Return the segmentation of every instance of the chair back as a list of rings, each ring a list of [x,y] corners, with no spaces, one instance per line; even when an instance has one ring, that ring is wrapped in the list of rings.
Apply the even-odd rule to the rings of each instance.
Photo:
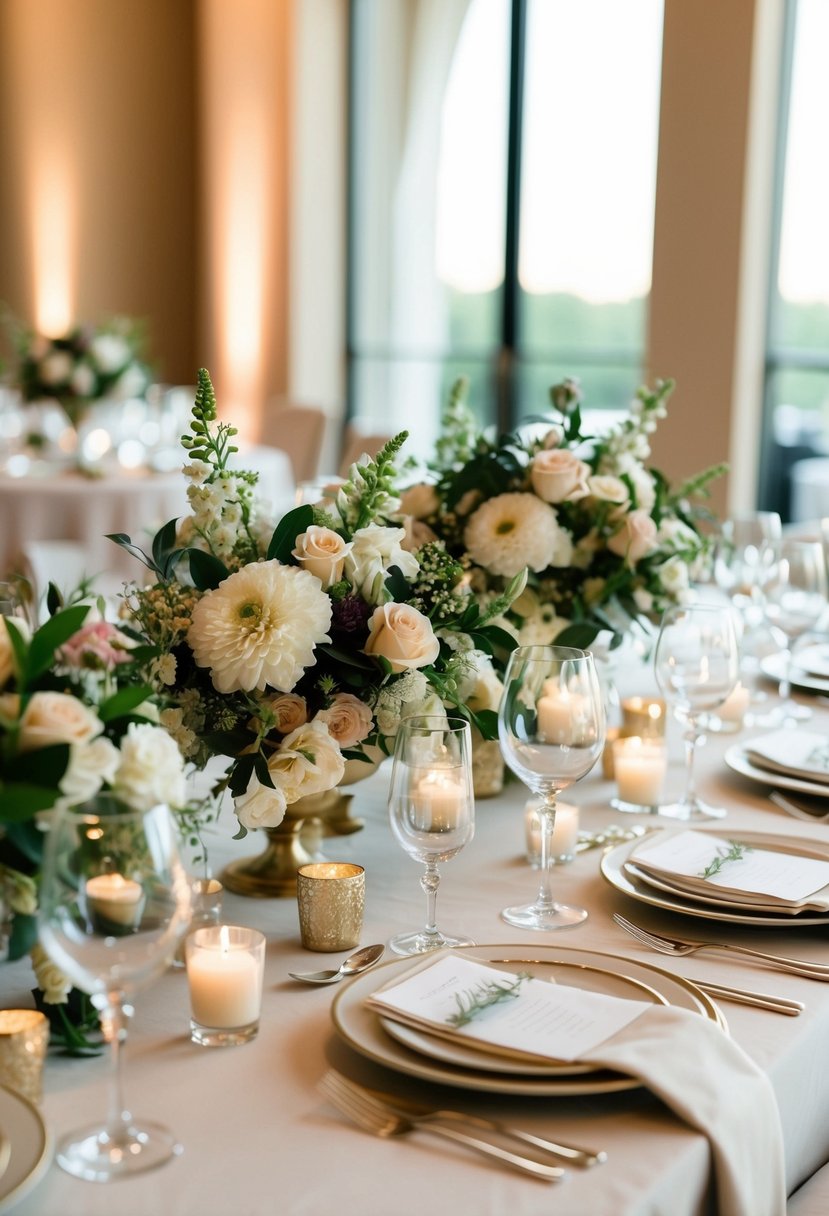
[[[293,476],[296,483],[312,480],[317,476],[326,427],[326,412],[319,407],[299,404],[280,404],[276,401],[271,403],[263,428],[263,442],[286,452],[290,458],[293,469]]]

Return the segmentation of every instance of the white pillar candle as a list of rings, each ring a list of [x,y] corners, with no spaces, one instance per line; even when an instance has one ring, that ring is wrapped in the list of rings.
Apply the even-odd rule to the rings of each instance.
[[[663,741],[656,739],[642,739],[638,735],[617,740],[614,744],[614,765],[619,797],[622,801],[645,807],[657,806],[660,800],[667,767],[667,750]]]
[[[258,1021],[260,1011],[263,973],[264,937],[254,930],[232,929],[226,925],[196,931],[187,941],[187,971],[192,1017],[200,1026],[228,1030],[248,1026]]]
[[[551,843],[551,855],[554,860],[572,860],[578,839],[579,827],[579,809],[575,805],[559,802],[556,808],[554,827]],[[532,799],[525,804],[525,827],[527,860],[534,865],[539,865],[541,858],[541,820],[537,809],[542,805],[538,799]]]
[[[738,682],[723,704],[712,711],[713,716],[719,718],[721,722],[737,726],[741,726],[751,698],[749,690]]]
[[[575,746],[583,742],[587,733],[588,725],[586,714],[585,698],[578,694],[570,694],[563,690],[553,690],[548,683],[543,694],[537,702],[537,733],[540,740],[544,742]]]
[[[134,927],[140,919],[144,902],[144,894],[141,884],[118,873],[114,872],[96,876],[87,880],[85,889],[88,909],[91,916],[115,925]]]
[[[460,781],[448,770],[435,769],[430,771],[414,786],[411,796],[412,806],[417,827],[425,831],[446,831],[458,827],[464,790]]]

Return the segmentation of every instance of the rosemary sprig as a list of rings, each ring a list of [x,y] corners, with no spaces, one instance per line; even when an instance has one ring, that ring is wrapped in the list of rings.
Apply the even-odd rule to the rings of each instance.
[[[730,841],[728,849],[719,848],[717,854],[703,871],[698,875],[704,879],[708,879],[720,873],[725,864],[743,859],[747,853],[753,850],[748,846],[742,845],[734,841]]]
[[[500,1002],[518,997],[522,981],[531,978],[529,973],[520,973],[511,981],[500,983],[496,981],[485,982],[461,994],[455,994],[455,1000],[459,1011],[451,1015],[445,1020],[456,1028],[466,1025],[486,1009]]]

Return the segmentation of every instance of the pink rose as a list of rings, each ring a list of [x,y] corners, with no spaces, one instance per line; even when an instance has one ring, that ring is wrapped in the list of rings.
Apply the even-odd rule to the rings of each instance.
[[[369,622],[370,635],[364,648],[364,653],[384,658],[391,664],[392,671],[396,673],[429,665],[437,659],[439,652],[439,643],[434,634],[431,623],[426,616],[407,604],[387,603],[376,608]]]
[[[537,496],[546,502],[552,504],[584,497],[587,492],[587,480],[591,471],[588,465],[566,449],[555,448],[539,451],[530,464],[530,473],[533,488]]]
[[[357,697],[349,693],[338,693],[333,698],[329,708],[318,713],[315,720],[325,722],[331,736],[341,748],[350,748],[361,742],[372,732],[373,720],[370,708]]]
[[[657,526],[650,516],[645,510],[634,510],[624,517],[621,528],[607,541],[607,549],[625,559],[626,563],[632,566],[657,547]]]
[[[304,699],[296,694],[289,693],[267,699],[265,703],[276,718],[276,727],[282,734],[287,734],[297,729],[308,722],[307,706]]]
[[[97,621],[85,625],[69,638],[58,653],[59,660],[67,666],[82,669],[111,671],[119,664],[130,660],[130,651],[135,643],[112,624],[106,621]]]

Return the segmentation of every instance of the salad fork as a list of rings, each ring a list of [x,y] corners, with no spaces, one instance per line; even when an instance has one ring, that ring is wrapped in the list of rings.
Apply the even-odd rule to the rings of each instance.
[[[565,1177],[566,1171],[559,1167],[543,1164],[530,1158],[508,1150],[492,1142],[437,1122],[431,1122],[429,1116],[417,1116],[403,1117],[363,1091],[357,1091],[335,1072],[329,1071],[319,1084],[319,1088],[337,1108],[365,1130],[384,1139],[419,1129],[462,1144],[543,1181],[557,1181]]]
[[[704,950],[715,950],[727,953],[735,953],[761,960],[778,969],[806,978],[829,981],[829,966],[813,962],[766,953],[746,947],[727,943],[718,943],[688,939],[682,939],[657,935],[634,924],[619,914],[614,914],[613,921],[640,942],[658,952],[675,957],[682,957]]]

